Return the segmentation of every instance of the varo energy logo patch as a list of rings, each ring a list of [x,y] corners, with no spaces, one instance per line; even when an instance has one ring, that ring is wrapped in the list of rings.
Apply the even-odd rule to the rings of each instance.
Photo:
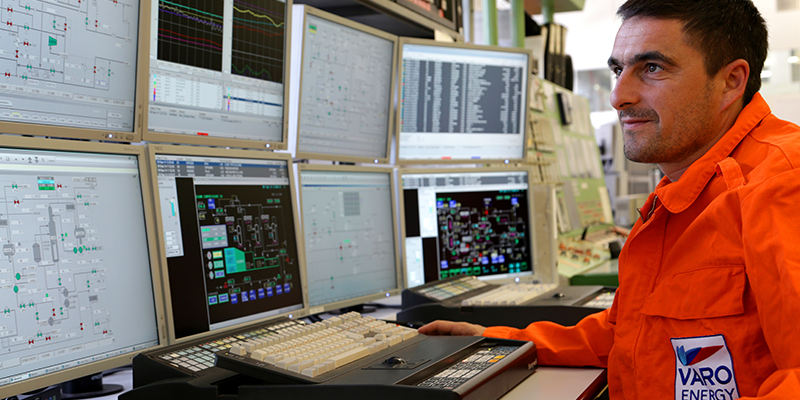
[[[712,336],[685,338],[672,338],[671,341],[676,357],[675,394],[675,400],[732,400],[740,397],[733,367],[732,360],[723,336],[719,335]]]

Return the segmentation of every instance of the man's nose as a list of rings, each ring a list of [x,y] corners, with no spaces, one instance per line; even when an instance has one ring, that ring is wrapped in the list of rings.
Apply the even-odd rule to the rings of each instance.
[[[615,85],[610,97],[610,102],[613,107],[618,110],[622,110],[630,106],[639,102],[639,83],[632,71],[628,70],[623,70],[617,78]]]

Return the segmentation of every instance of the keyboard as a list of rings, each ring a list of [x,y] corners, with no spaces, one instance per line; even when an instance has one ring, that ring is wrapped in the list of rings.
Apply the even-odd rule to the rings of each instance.
[[[568,326],[573,325],[588,315],[610,307],[613,301],[614,289],[600,286],[558,286],[554,284],[520,282],[498,285],[481,281],[471,276],[458,276],[407,289],[402,292],[402,309],[397,315],[397,320],[418,324],[423,324],[438,320],[464,321],[485,326],[507,326],[523,328],[536,321],[549,321]]]
[[[511,355],[518,350],[518,347],[508,346],[496,346],[498,347],[485,348],[480,350],[458,362],[454,363],[439,373],[417,384],[416,386],[443,389],[454,389],[466,384],[469,380],[482,372],[489,370],[494,364]]]
[[[471,276],[463,276],[448,279],[431,284],[420,286],[417,292],[421,295],[437,301],[443,301],[467,293],[478,291],[483,291],[484,288],[497,287]]]
[[[236,344],[217,353],[217,366],[269,381],[276,376],[299,382],[312,383],[321,383],[336,375],[341,368],[358,360],[408,341],[418,336],[417,330],[377,320],[373,317],[363,316],[356,312],[352,312],[302,327],[292,327],[267,337],[256,337]]]
[[[497,400],[532,374],[537,365],[536,348],[532,342],[468,336],[430,336],[409,334],[408,328],[398,329],[396,325],[363,317],[356,313],[333,320],[287,329],[280,333],[271,331],[264,344],[264,337],[237,342],[216,353],[217,366],[198,376],[166,377],[148,384],[137,384],[134,378],[134,388],[120,396],[120,400],[153,400],[183,398],[198,400],[236,400],[272,398],[288,398],[294,400],[316,400],[322,398],[366,398],[432,400]],[[326,357],[333,367],[312,377],[314,370],[300,369],[288,353],[280,360],[276,358],[270,363],[252,358],[253,353],[305,338],[317,338],[308,342],[336,341],[335,335],[344,335],[355,342],[342,345],[340,354]],[[360,340],[370,354],[350,361],[354,348],[346,349]],[[308,349],[300,345],[293,348],[307,355]],[[134,377],[141,366],[134,365]],[[244,350],[245,355],[230,354]],[[365,336],[361,340],[353,335]],[[279,368],[280,361],[286,362]]]
[[[235,347],[240,347],[244,343],[248,343],[258,340],[263,340],[274,337],[283,337],[306,325],[300,321],[286,321],[271,325],[264,326],[251,330],[189,346],[179,348],[166,353],[159,354],[157,357],[176,368],[192,373],[196,373],[214,366],[214,353]]]
[[[407,309],[416,305],[439,302],[452,306],[508,305],[520,305],[542,296],[558,287],[556,283],[544,283],[514,282],[503,285],[492,284],[478,279],[473,276],[457,276],[407,289],[402,292],[402,309]]]
[[[138,355],[133,359],[134,373],[134,386],[140,386],[167,378],[204,376],[212,373],[218,369],[214,367],[216,352],[228,349],[243,342],[275,336],[306,325],[304,322],[283,317],[276,320],[219,336],[186,343],[180,343],[150,352]]]
[[[599,294],[594,298],[583,304],[583,306],[588,307],[604,309],[612,306],[615,296],[615,292],[605,292]]]
[[[496,288],[490,291],[462,300],[461,305],[466,306],[495,305],[522,305],[540,296],[557,288],[558,284],[530,283],[510,283]]]

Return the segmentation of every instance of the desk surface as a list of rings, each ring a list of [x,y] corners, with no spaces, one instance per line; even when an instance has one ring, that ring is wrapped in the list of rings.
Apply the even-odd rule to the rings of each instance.
[[[600,378],[604,370],[593,368],[572,368],[550,367],[539,367],[532,375],[501,398],[501,400],[525,400],[530,399],[532,394],[536,394],[537,398],[552,400],[578,400],[587,388]],[[127,370],[104,377],[104,384],[122,384],[126,391],[132,389],[132,370]],[[96,398],[100,400],[108,400],[117,399],[117,394]],[[593,399],[594,395],[588,398]]]
[[[594,385],[597,380],[605,381],[604,370],[595,368],[573,368],[551,367],[539,367],[531,376],[502,397],[502,400],[519,400],[531,398],[531,394],[536,394],[538,398],[553,400],[585,400],[582,396],[586,390]],[[126,391],[132,389],[132,371],[128,370],[113,374],[104,378],[104,384],[122,384]],[[398,309],[394,308],[379,308],[374,312],[367,314],[376,318],[388,320],[394,320]],[[399,296],[393,296],[392,298],[384,299],[377,303],[389,306],[399,305]],[[97,398],[103,400],[117,399],[118,394]],[[597,389],[602,389],[605,385],[604,383]],[[594,399],[593,395],[587,399]]]

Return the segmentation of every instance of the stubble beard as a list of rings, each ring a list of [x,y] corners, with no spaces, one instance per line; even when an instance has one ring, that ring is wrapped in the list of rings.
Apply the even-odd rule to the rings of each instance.
[[[661,120],[657,112],[652,109],[628,109],[619,111],[619,118],[630,117],[649,120],[650,130],[635,132],[623,130],[624,146],[624,155],[631,161],[642,163],[677,163],[691,156],[706,144],[705,139],[710,137],[712,112],[710,101],[711,89],[710,82],[705,87],[705,91],[686,104],[683,109],[687,111],[683,117],[675,118],[675,123],[671,131],[665,136],[662,131]]]

